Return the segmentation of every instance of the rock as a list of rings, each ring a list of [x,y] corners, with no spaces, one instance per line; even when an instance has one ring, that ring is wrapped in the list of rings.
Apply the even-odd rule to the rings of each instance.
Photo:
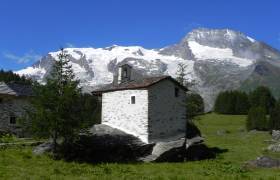
[[[264,140],[265,143],[270,144],[274,144],[278,142],[272,139],[270,140]]]
[[[213,157],[210,149],[208,148],[203,144],[204,140],[202,137],[198,136],[186,140],[186,143],[184,138],[178,140],[166,142],[160,142],[156,143],[151,154],[143,158],[140,158],[141,161],[148,162],[181,162],[185,160],[199,160],[207,158],[209,158],[211,153],[211,157]],[[193,152],[194,148],[197,153]]]
[[[261,157],[259,157],[255,160],[249,161],[245,164],[248,166],[253,167],[258,167],[273,168],[279,168],[280,166],[280,160],[278,159],[273,159],[269,157],[263,156]]]
[[[71,147],[67,148],[67,152],[64,153],[68,156],[66,158],[71,160],[72,159],[89,162],[95,162],[93,163],[102,162],[130,162],[137,161],[141,157],[148,155],[152,152],[152,148],[155,144],[146,144],[136,137],[132,135],[126,133],[118,129],[102,124],[97,124],[99,125],[95,125],[85,133],[81,133],[78,141]]]
[[[270,144],[266,149],[269,151],[276,152],[280,152],[280,130],[272,130],[272,138],[273,139],[264,141]]]
[[[247,132],[246,131],[246,129],[242,127],[241,127],[236,130],[241,133]]]
[[[37,146],[33,149],[33,153],[36,155],[40,155],[45,153],[50,152],[53,150],[53,146],[54,147],[52,142],[46,142],[44,143],[43,143]]]
[[[257,133],[257,130],[255,129],[251,130],[248,132],[254,134]]]
[[[186,148],[187,148],[194,145],[201,144],[204,142],[204,138],[203,138],[200,136],[196,136],[190,139],[187,139],[186,144]]]
[[[222,136],[226,134],[229,134],[231,132],[227,130],[218,130],[216,134],[220,136]]]
[[[272,144],[268,146],[267,150],[274,152],[280,152],[280,144],[278,143],[274,143],[276,144]]]
[[[196,160],[207,157],[205,156],[211,152],[203,143],[203,138],[199,136],[188,138],[186,144],[185,138],[181,138],[177,140],[153,143],[148,144],[143,142],[138,138],[132,135],[126,133],[118,129],[102,124],[98,124],[80,134],[80,138],[73,144],[63,148],[62,149],[63,158],[67,160],[74,160],[84,162],[96,163],[105,162],[176,162],[181,162],[187,159]],[[35,148],[33,153],[40,154],[50,151],[52,148],[52,143],[45,143]],[[191,155],[193,157],[187,157],[187,155]],[[199,153],[193,153],[194,150]]]
[[[272,139],[276,141],[280,141],[280,130],[272,130]]]
[[[185,140],[183,137],[182,139],[176,140],[175,141],[163,142],[156,143],[155,146],[154,146],[151,154],[143,158],[140,158],[141,161],[147,162],[151,162],[155,161],[160,162],[176,162],[183,161],[184,159],[185,154],[186,150],[185,145]]]

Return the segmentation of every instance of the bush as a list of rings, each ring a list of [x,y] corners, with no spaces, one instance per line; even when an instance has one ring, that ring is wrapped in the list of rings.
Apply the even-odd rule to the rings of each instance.
[[[268,121],[266,117],[266,112],[265,108],[261,107],[254,107],[250,108],[247,118],[247,120],[246,124],[247,130],[254,130],[252,129],[261,130],[267,130],[268,128]]]
[[[249,104],[248,96],[245,92],[237,91],[224,91],[226,92],[221,92],[217,97],[215,102],[214,111],[221,114],[247,114],[250,107],[250,102]]]
[[[269,129],[272,130],[280,130],[280,100],[279,100],[273,109],[272,109],[270,113],[269,124]]]

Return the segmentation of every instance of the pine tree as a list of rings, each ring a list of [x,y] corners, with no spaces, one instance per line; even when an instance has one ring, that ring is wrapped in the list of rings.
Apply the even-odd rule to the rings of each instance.
[[[182,63],[178,63],[177,71],[176,73],[177,77],[176,79],[180,84],[185,85],[186,83],[186,74],[187,76],[186,71],[187,66],[186,65]]]
[[[188,92],[186,97],[186,101],[185,105],[187,110],[187,119],[190,120],[195,116],[204,112],[204,103],[202,97],[198,94],[190,92]],[[188,73],[186,73],[187,69],[187,65],[181,62],[178,64],[176,75],[177,75],[176,79],[180,84],[189,88],[194,85],[194,81],[190,82],[187,81],[187,77]]]
[[[249,101],[248,96],[247,94],[243,92],[238,92],[237,90],[236,95],[235,110],[235,114],[247,114],[250,107],[250,105]]]
[[[247,114],[250,107],[250,105],[247,94],[243,92],[235,90],[236,91],[226,91],[219,93],[216,99],[214,109],[215,112],[223,114]]]
[[[280,130],[280,101],[279,99],[275,106],[271,111],[270,113],[269,124],[269,129],[272,130]]]
[[[190,120],[194,118],[196,116],[203,113],[204,111],[204,102],[202,97],[198,94],[192,93],[188,93],[186,97],[186,101],[187,119]]]
[[[246,125],[247,126],[247,130],[257,129],[258,130],[267,130],[268,128],[268,121],[266,116],[266,112],[264,107],[251,107],[248,113]]]
[[[254,90],[254,91],[249,94],[250,103],[252,107],[258,107],[260,106],[265,108],[267,114],[269,114],[270,110],[274,107],[276,101],[271,92],[269,88],[262,86],[259,87]]]
[[[83,128],[86,128],[93,125],[94,124],[100,124],[101,122],[101,104],[99,100],[98,101],[98,97],[90,94],[82,94],[81,99],[81,103],[82,107],[81,111],[83,111],[79,114],[81,114],[81,119],[83,119]]]
[[[60,137],[66,145],[70,143],[74,140],[83,124],[81,116],[82,109],[81,102],[81,91],[79,87],[78,88],[79,81],[75,80],[75,77],[71,65],[69,65],[70,60],[69,60],[68,56],[62,48],[58,56],[58,60],[54,64],[51,72],[47,79],[46,85],[35,84],[34,86],[35,98],[33,98],[32,103],[34,110],[29,112],[29,116],[31,121],[31,129],[37,136],[42,137],[49,137],[53,140],[54,146],[54,152],[58,151],[57,150],[57,141]]]
[[[176,79],[178,82],[184,86],[189,87],[193,86],[195,83],[194,81],[188,82],[187,79],[187,75],[190,73],[186,73],[187,69],[187,65],[181,62],[179,63],[178,63],[176,75],[177,76]]]
[[[24,76],[19,76],[19,75],[14,73],[11,71],[5,71],[1,69],[0,72],[0,82],[4,82],[8,83],[13,82],[20,84],[25,84],[30,85],[32,84],[32,80],[27,78]]]

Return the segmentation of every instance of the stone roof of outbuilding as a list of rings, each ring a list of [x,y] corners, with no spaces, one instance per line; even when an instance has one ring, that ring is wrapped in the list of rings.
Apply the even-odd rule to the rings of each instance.
[[[4,95],[15,96],[20,97],[18,96],[23,96],[27,97],[29,96],[33,96],[33,93],[31,85],[26,85],[15,83],[14,82],[10,83],[0,82],[0,95]]]
[[[136,89],[140,89],[147,88],[155,84],[164,80],[170,80],[186,91],[188,89],[170,76],[159,76],[157,77],[149,77],[138,80],[133,80],[126,82],[121,83],[117,85],[111,84],[100,89],[94,90],[92,93],[96,95],[101,94],[107,92],[118,91],[123,90]]]

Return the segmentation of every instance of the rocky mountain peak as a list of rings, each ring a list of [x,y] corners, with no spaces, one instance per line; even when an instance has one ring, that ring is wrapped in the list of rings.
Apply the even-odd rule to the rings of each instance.
[[[214,29],[201,28],[193,30],[189,33],[178,43],[158,50],[152,49],[146,49],[140,46],[119,46],[115,45],[104,48],[66,48],[67,52],[70,56],[71,63],[76,77],[80,79],[81,85],[91,90],[112,82],[118,65],[122,63],[129,63],[141,74],[145,76],[160,75],[169,75],[176,77],[178,63],[183,63],[188,67],[186,68],[187,80],[196,82],[194,89],[203,96],[206,106],[206,110],[210,110],[213,106],[216,95],[221,91],[228,90],[237,89],[241,87],[245,90],[249,90],[259,84],[268,86],[276,92],[280,92],[278,77],[280,76],[280,52],[266,44],[257,41],[240,32],[228,29]],[[16,73],[30,77],[42,82],[49,72],[53,62],[57,59],[58,52],[51,52],[32,66],[16,72]]]
[[[238,47],[245,47],[250,46],[257,41],[254,40],[254,39],[247,36],[240,32],[229,29],[216,29],[198,28],[200,29],[196,29],[189,33],[185,36],[182,41],[193,41],[197,42],[202,45],[219,48],[229,48],[234,49]]]

